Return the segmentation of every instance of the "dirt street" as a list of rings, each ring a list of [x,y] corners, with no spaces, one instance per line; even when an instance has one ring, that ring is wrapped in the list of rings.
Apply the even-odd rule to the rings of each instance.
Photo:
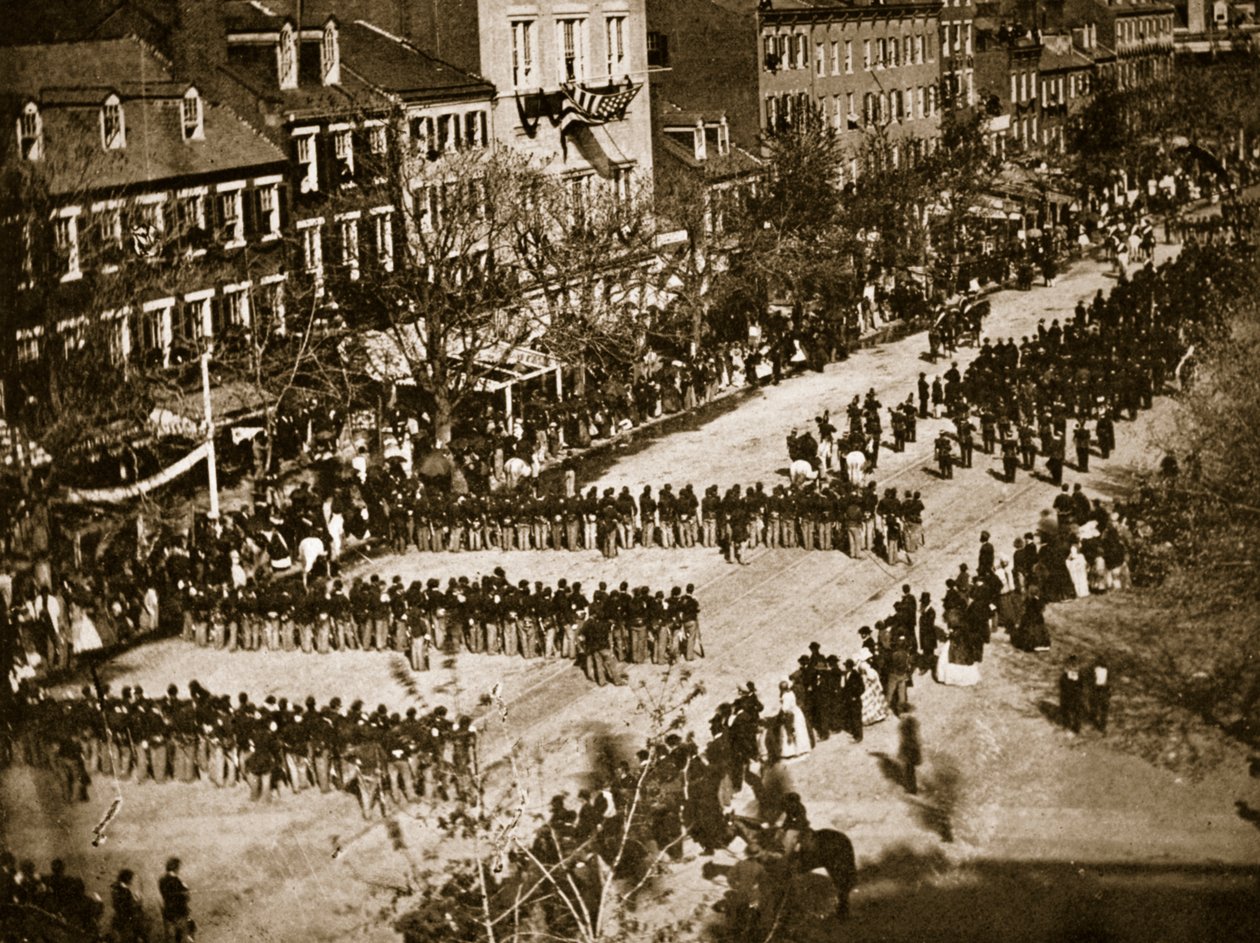
[[[787,770],[816,824],[846,830],[871,876],[854,895],[856,925],[875,927],[887,906],[888,882],[924,880],[886,866],[898,856],[938,862],[933,873],[993,876],[985,862],[1042,862],[1009,880],[1031,888],[1064,863],[1256,866],[1260,861],[1256,831],[1233,814],[1234,799],[1259,800],[1260,790],[1242,771],[1195,784],[1110,749],[1099,736],[1067,737],[1047,717],[1060,664],[1054,650],[1039,657],[1015,652],[1000,635],[984,656],[982,684],[973,689],[939,687],[925,675],[912,688],[925,751],[921,796],[908,798],[898,783],[896,719],[873,726],[860,746],[835,737]],[[381,825],[365,826],[348,796],[288,796],[272,806],[250,807],[242,790],[216,790],[208,785],[122,786],[124,804],[103,848],[89,847],[90,831],[113,795],[110,783],[98,780],[87,806],[65,809],[45,782],[19,768],[4,775],[3,842],[42,863],[59,853],[99,891],[123,864],[139,870],[152,901],[161,861],[172,852],[183,857],[204,941],[397,939],[373,924],[412,866],[423,867],[431,831],[416,808],[392,843]],[[771,709],[778,684],[812,640],[845,658],[858,647],[857,628],[886,615],[903,582],[938,599],[961,561],[974,567],[977,534],[986,528],[1003,554],[1053,498],[1053,486],[1021,472],[1014,486],[997,479],[998,462],[977,450],[975,467],[942,482],[931,467],[931,440],[941,423],[927,420],[905,454],[881,450],[876,482],[924,492],[928,545],[909,567],[798,550],[757,550],[744,567],[728,565],[712,550],[632,551],[608,562],[594,553],[476,553],[386,556],[364,566],[387,577],[474,575],[502,565],[511,579],[629,582],[664,589],[690,581],[698,585],[707,658],[687,669],[707,690],[690,708],[688,725],[702,735],[712,708],[752,680]],[[481,715],[481,696],[500,683],[508,721],[484,718],[483,757],[492,762],[518,740],[532,803],[585,784],[590,756],[608,741],[633,744],[647,726],[639,699],[660,689],[661,667],[636,666],[628,688],[596,689],[571,665],[465,655],[414,680],[426,701]],[[785,483],[785,435],[794,424],[804,429],[825,408],[841,415],[848,400],[873,388],[886,406],[911,394],[918,373],[948,369],[920,359],[926,340],[920,335],[857,354],[826,372],[789,379],[695,430],[674,433],[619,457],[593,485],[641,489],[642,484]],[[213,691],[356,699],[397,709],[411,704],[382,654],[212,653],[170,640],[131,652],[110,665],[104,680],[158,690],[195,679]],[[985,335],[1020,338],[1112,283],[1096,264],[1085,262],[1062,276],[1056,287],[995,294]],[[1163,398],[1154,412],[1118,427],[1119,451],[1086,475],[1066,474],[1095,494],[1108,496],[1133,469],[1152,468],[1160,456],[1156,443],[1175,404]],[[702,876],[702,861],[689,861],[675,878],[689,906],[720,898],[724,882]],[[968,915],[973,892],[941,893],[939,920]],[[1051,633],[1075,603],[1062,603],[1050,608]],[[924,938],[911,932],[858,938]],[[975,352],[966,348],[956,356],[961,367]],[[1165,939],[1184,938],[1175,922]]]

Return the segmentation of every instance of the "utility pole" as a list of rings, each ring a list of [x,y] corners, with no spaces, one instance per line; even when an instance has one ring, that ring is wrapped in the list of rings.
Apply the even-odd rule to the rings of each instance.
[[[219,517],[219,503],[216,456],[214,440],[215,428],[213,423],[209,366],[211,351],[208,347],[200,356],[204,415],[204,421],[206,429],[206,456],[209,496],[209,507],[208,516],[211,521],[217,521]]]

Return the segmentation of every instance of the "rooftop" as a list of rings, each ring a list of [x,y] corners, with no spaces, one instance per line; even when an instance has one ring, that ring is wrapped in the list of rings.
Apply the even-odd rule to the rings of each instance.
[[[50,186],[54,193],[95,191],[133,186],[158,180],[218,174],[230,170],[283,164],[286,156],[228,109],[202,99],[203,137],[186,141],[182,125],[181,102],[191,83],[176,80],[167,61],[138,39],[129,39],[8,47],[0,58],[0,93],[35,101],[39,106],[45,142],[45,166],[51,175]],[[117,93],[122,103],[125,128],[125,147],[106,151],[101,142],[100,107],[110,93]]]

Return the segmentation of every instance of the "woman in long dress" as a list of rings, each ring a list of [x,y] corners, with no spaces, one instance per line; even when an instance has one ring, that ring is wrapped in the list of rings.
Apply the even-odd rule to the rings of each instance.
[[[1034,588],[1025,601],[1024,610],[1017,630],[1012,633],[1012,645],[1021,650],[1031,652],[1042,652],[1050,650],[1050,638],[1044,617],[1044,602]]]
[[[1069,547],[1065,563],[1069,574],[1076,597],[1081,598],[1089,595],[1088,574],[1088,567],[1086,559],[1081,552],[1079,544],[1074,541]]]
[[[101,637],[87,608],[81,606],[74,602],[70,603],[70,624],[73,650],[76,654],[101,649],[103,645]]]
[[[950,686],[973,686],[979,683],[980,677],[979,665],[971,658],[963,642],[961,632],[938,629],[938,639],[937,662],[934,676],[938,683]]]
[[[812,748],[809,728],[803,712],[799,707],[789,681],[785,680],[780,683],[780,710],[778,719],[779,731],[779,757],[786,760],[806,756]]]
[[[870,652],[864,646],[855,657],[856,669],[863,679],[864,687],[862,702],[862,721],[864,727],[885,720],[889,714],[889,705],[878,672],[869,662]]]

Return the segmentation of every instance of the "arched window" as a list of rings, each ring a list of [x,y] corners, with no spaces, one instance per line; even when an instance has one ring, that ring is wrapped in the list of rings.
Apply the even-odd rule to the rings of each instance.
[[[43,152],[42,119],[38,107],[34,102],[28,102],[23,108],[18,119],[18,137],[21,157],[28,160],[40,160]]]
[[[104,101],[101,111],[101,130],[103,147],[108,150],[120,149],[125,147],[125,118],[121,102],[117,94],[110,94]]]
[[[336,20],[330,17],[324,26],[321,42],[321,80],[324,85],[337,85],[340,81],[340,69],[339,40]]]
[[[281,28],[277,44],[277,66],[278,84],[281,89],[292,89],[298,87],[298,66],[297,45],[293,25],[286,21]]]

